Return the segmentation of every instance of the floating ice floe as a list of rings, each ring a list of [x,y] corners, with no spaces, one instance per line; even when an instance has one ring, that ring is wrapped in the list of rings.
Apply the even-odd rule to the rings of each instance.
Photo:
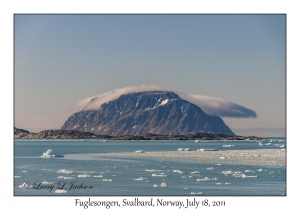
[[[25,182],[19,186],[19,188],[28,189],[28,188],[32,188],[32,185],[28,184],[30,183]]]
[[[54,182],[43,181],[42,183],[41,181],[41,184],[48,185],[49,184],[53,184]]]
[[[92,177],[98,178],[102,178],[104,176],[102,175],[95,175]]]
[[[221,173],[225,174],[226,175],[232,174],[232,171],[222,171]]]
[[[177,151],[184,151],[184,148],[178,148]]]
[[[153,187],[166,187],[168,185],[164,182],[159,185],[155,184],[154,183]]]
[[[216,183],[217,185],[221,185],[223,183]]]
[[[67,193],[68,191],[63,189],[62,189],[55,190],[55,193],[62,194],[63,193]]]
[[[264,170],[262,169],[258,169],[259,170],[256,170],[260,172]]]
[[[87,178],[92,176],[88,174],[81,174],[83,175],[78,175],[79,178]]]
[[[216,168],[210,167],[208,167],[207,170],[214,170]]]
[[[25,173],[27,172],[29,172],[25,170],[21,172]]]
[[[201,192],[192,192],[189,194],[194,195],[201,195],[203,193]]]
[[[14,176],[14,178],[20,178],[22,176]]]
[[[245,170],[246,174],[247,172],[251,173],[254,173],[256,171],[249,170]]]
[[[205,177],[205,178],[195,180],[199,182],[203,181],[207,181],[218,180],[218,178],[217,177],[213,178],[212,178]]]
[[[63,169],[60,170],[56,172],[58,173],[69,174],[70,174],[74,173],[73,172],[69,170]]]
[[[190,148],[185,148],[185,151],[190,151]]]
[[[63,177],[63,178],[68,180],[75,179],[74,177]]]
[[[160,174],[152,174],[153,177],[167,177],[167,175],[163,173],[158,173]]]
[[[144,171],[151,172],[161,172],[163,170],[151,169],[147,169]]]
[[[144,153],[144,151],[142,150],[136,150],[135,153]]]
[[[185,174],[187,173],[180,170],[173,170],[174,173]]]
[[[49,149],[44,153],[43,154],[41,157],[44,158],[61,158],[65,156],[58,154],[56,154],[54,153],[53,150]]]
[[[244,174],[243,173],[241,177],[244,178],[257,178],[257,176],[248,176]]]
[[[138,181],[142,181],[148,179],[146,178],[140,177],[136,179],[133,180]]]
[[[161,183],[160,187],[166,187],[168,185],[164,182],[162,183]]]
[[[196,175],[201,173],[198,171],[194,171],[192,172],[191,173],[191,174],[195,174]]]
[[[108,182],[112,182],[112,179],[103,179],[103,181]]]
[[[218,151],[218,149],[214,148],[201,148],[197,149],[197,151]]]
[[[221,147],[234,147],[236,145],[224,145]]]
[[[224,184],[228,185],[232,184],[227,182]]]

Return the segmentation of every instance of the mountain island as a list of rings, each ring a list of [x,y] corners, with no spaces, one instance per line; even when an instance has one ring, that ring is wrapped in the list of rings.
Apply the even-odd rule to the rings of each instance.
[[[87,132],[91,132],[97,134],[114,136],[129,135],[140,135],[148,133],[163,135],[182,135],[199,133],[216,134],[235,135],[227,125],[223,121],[219,116],[211,116],[205,113],[201,108],[190,102],[182,99],[176,94],[170,91],[152,91],[150,92],[139,92],[126,94],[122,95],[118,98],[107,103],[103,103],[97,110],[87,110],[95,102],[97,98],[93,98],[82,110],[70,116],[61,128],[63,130],[74,130]]]

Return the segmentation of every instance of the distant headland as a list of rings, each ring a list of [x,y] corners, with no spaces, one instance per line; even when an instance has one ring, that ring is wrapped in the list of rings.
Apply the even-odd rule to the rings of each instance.
[[[151,134],[149,133],[141,135],[126,135],[114,136],[94,134],[95,133],[72,130],[46,130],[35,133],[30,132],[24,129],[14,128],[14,138],[17,139],[96,139],[119,140],[249,140],[261,140],[262,138],[254,136],[240,136],[234,135],[234,136],[222,134],[214,134],[200,133],[180,135],[167,135]]]

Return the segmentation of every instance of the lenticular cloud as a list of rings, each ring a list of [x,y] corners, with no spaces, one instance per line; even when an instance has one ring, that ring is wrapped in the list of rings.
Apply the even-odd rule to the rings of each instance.
[[[199,95],[183,95],[179,94],[180,97],[198,106],[205,112],[210,115],[216,115],[222,117],[248,118],[251,117],[257,118],[255,117],[257,116],[256,112],[250,109],[235,103],[225,100],[225,99],[207,96]]]
[[[137,92],[154,91],[172,91],[179,95],[183,99],[188,101],[198,106],[205,112],[210,115],[216,115],[222,117],[246,118],[253,117],[255,118],[257,116],[255,111],[235,103],[225,100],[225,99],[207,96],[201,95],[194,95],[190,94],[182,93],[178,91],[164,88],[157,86],[151,85],[147,86],[143,85],[141,86],[129,86],[122,88],[116,89],[91,97],[86,98],[79,102],[74,107],[76,111],[85,110],[95,110],[99,109],[102,104],[116,99],[120,97],[121,95],[131,93]]]

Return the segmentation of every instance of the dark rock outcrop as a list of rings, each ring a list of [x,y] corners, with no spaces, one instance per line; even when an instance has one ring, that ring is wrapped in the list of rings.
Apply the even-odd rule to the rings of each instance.
[[[89,132],[97,134],[108,135],[112,136],[131,135],[137,136],[147,133],[166,135],[182,135],[195,133],[224,134],[233,136],[235,135],[219,116],[208,116],[201,108],[187,101],[182,99],[175,93],[168,91],[154,91],[150,92],[139,92],[122,95],[117,99],[101,105],[98,110],[83,110],[72,115],[64,124],[61,129],[66,130],[73,130]],[[93,98],[90,102],[91,104],[97,99]]]
[[[130,135],[118,136],[98,135],[93,133],[87,132],[76,131],[64,130],[49,130],[41,131],[37,133],[31,133],[25,130],[16,128],[15,127],[14,138],[25,139],[96,139],[119,140],[248,140],[246,139],[255,140],[260,140],[263,138],[252,136],[233,136],[222,134],[215,134],[199,133],[183,135],[165,135],[151,134],[149,133],[141,135]]]
[[[29,133],[24,133],[24,135],[18,135],[15,130],[14,138],[34,139],[105,139],[110,138],[110,136],[104,135],[99,135],[92,133],[88,132],[84,132],[72,130],[44,130],[46,131],[41,131],[37,133],[31,133],[27,131]],[[21,130],[23,129],[18,129]]]
[[[14,138],[22,138],[30,133],[29,131],[22,129],[21,129],[14,127]]]

